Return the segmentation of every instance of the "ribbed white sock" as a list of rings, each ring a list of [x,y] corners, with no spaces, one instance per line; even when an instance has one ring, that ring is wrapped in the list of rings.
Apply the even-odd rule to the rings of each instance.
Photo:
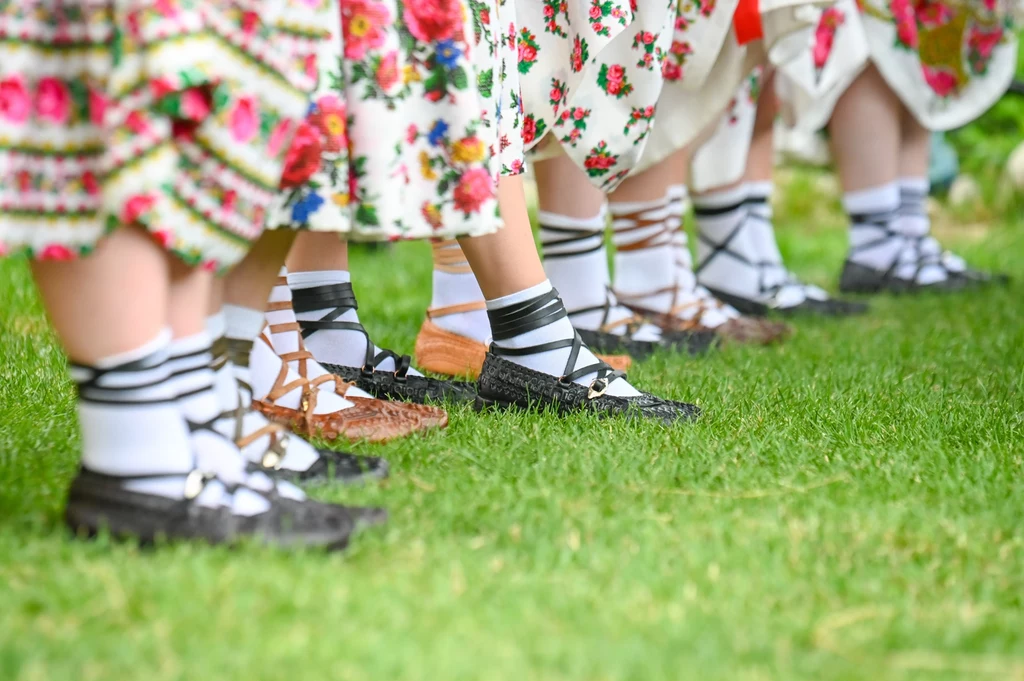
[[[614,289],[623,301],[628,297],[630,303],[658,312],[669,312],[674,298],[672,290],[675,283],[675,252],[668,226],[671,212],[669,198],[665,198],[643,202],[611,202],[609,206],[612,218],[613,240],[616,250],[614,260],[615,266]]]
[[[365,364],[367,338],[357,331],[325,329],[317,331],[304,340],[305,345],[319,362],[354,367],[360,367]],[[298,290],[352,282],[350,272],[343,270],[331,270],[329,271],[312,271],[287,274],[288,289]],[[332,311],[332,308],[299,312],[290,312],[296,320],[307,321],[319,320]],[[344,322],[359,322],[358,312],[354,309],[350,309],[331,321]],[[394,359],[389,357],[384,359],[376,368],[381,371],[392,371],[396,368]],[[279,287],[275,287],[271,300],[275,300],[274,295],[281,295],[278,291]],[[408,375],[422,375],[411,368]],[[273,315],[278,313],[268,313],[268,321]],[[273,344],[277,347],[277,333]],[[374,354],[380,351],[375,345]]]
[[[474,275],[457,241],[449,240],[434,245],[434,267],[432,275],[432,296],[430,308],[441,310],[445,308],[472,303],[484,303],[484,296]],[[490,339],[490,328],[485,309],[440,315],[431,318],[434,324],[447,331],[486,344]]]
[[[82,465],[92,472],[117,476],[181,474],[181,477],[157,478],[126,483],[126,487],[135,491],[174,498],[183,498],[186,475],[196,468],[187,427],[175,403],[175,390],[169,379],[171,370],[167,363],[170,331],[166,329],[151,341],[133,350],[101,359],[91,366],[73,364],[69,371],[80,389],[77,406],[82,438]]]
[[[610,306],[606,317],[603,309],[570,316],[571,323],[578,329],[600,330],[602,323],[611,324],[635,316],[628,308],[618,304],[610,288],[611,281],[604,241],[604,231],[607,220],[604,209],[594,218],[575,218],[545,211],[539,211],[540,235],[544,256],[543,265],[550,282],[557,290],[567,310],[572,311],[604,306],[607,301]],[[631,337],[637,340],[657,342],[661,337],[659,328],[645,323]],[[617,327],[610,327],[613,334],[624,335],[628,330],[625,324]]]
[[[493,343],[501,347],[519,349],[571,338],[575,336],[575,330],[567,318],[564,317],[542,327]],[[507,360],[534,370],[554,376],[562,376],[571,351],[569,347],[519,356],[506,356]],[[506,296],[487,301],[487,311],[494,311],[523,303],[551,291],[552,287],[548,280],[540,284]],[[619,379],[608,385],[607,394],[624,397],[635,396],[641,394],[624,379]],[[581,368],[598,362],[597,358],[584,345],[580,351],[573,369]],[[591,383],[597,376],[596,372],[580,377],[574,382],[584,385]]]

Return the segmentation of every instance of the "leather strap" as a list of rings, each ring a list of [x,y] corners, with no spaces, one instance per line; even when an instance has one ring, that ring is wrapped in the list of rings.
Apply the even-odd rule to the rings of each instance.
[[[461,248],[455,239],[437,241],[432,244],[432,249],[434,269],[451,274],[471,274],[472,270]]]
[[[434,319],[451,315],[477,311],[486,310],[486,302],[481,300],[479,301],[473,301],[465,303],[427,309],[427,318]]]

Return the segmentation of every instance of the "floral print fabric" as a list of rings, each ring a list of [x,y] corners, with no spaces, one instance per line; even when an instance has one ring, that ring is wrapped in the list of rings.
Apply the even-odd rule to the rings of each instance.
[[[989,108],[1004,93],[1014,74],[1017,44],[1011,17],[997,0],[861,0],[840,0],[830,16],[822,16],[811,53],[803,65],[785,70],[785,77],[799,89],[787,98],[795,124],[811,129],[826,125],[837,99],[869,61],[874,63],[897,96],[926,128],[937,130],[956,128],[969,122]],[[814,75],[823,76],[831,71],[834,86],[817,98],[805,98],[801,94]],[[813,70],[806,62],[815,62]]]
[[[519,4],[520,33],[519,58],[525,105],[523,137],[526,148],[538,147],[543,139],[557,145],[584,170],[594,184],[608,191],[613,188],[633,169],[647,142],[663,83],[662,70],[676,57],[672,54],[677,0],[545,0]],[[682,0],[691,3],[703,0]]]
[[[122,224],[140,224],[187,263],[220,271],[239,260],[263,227],[266,210],[276,193],[286,147],[302,114],[312,81],[301,58],[320,37],[314,2],[279,3],[275,14],[262,1],[210,2],[200,0],[20,2],[4,1],[0,7],[0,253],[25,253],[36,259],[69,259],[90,252],[102,236]]]
[[[342,232],[355,241],[486,235],[500,227],[495,189],[499,176],[517,174],[523,171],[522,111],[517,60],[525,48],[512,0],[341,0],[330,23],[332,37],[322,45],[318,59],[319,83],[304,121],[288,154],[282,192],[272,210],[268,226]]]

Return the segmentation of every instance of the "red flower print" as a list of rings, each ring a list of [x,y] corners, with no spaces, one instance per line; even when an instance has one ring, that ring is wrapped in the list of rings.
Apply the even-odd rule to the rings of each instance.
[[[316,79],[318,75],[318,65],[317,54],[312,53],[307,55],[305,61],[305,68],[306,76],[311,79]]]
[[[99,185],[95,176],[91,171],[86,171],[82,176],[82,182],[84,190],[90,195],[95,195],[99,193]]]
[[[67,261],[75,259],[75,255],[70,249],[63,245],[59,244],[51,244],[42,249],[38,255],[38,259],[52,261]]]
[[[71,96],[67,85],[59,79],[52,77],[43,77],[38,83],[36,97],[36,110],[39,118],[57,123],[63,123],[67,121],[71,106]]]
[[[133,111],[126,117],[125,124],[129,130],[137,135],[145,133],[149,127],[149,123],[143,114],[138,111]]]
[[[415,124],[410,124],[407,130],[406,136],[406,140],[408,144],[414,144],[418,136],[418,130]]]
[[[102,126],[104,122],[106,109],[107,105],[107,101],[104,95],[90,88],[89,95],[89,108],[90,122],[96,126]],[[0,84],[0,92],[2,92],[2,84]],[[3,104],[0,104],[1,109]]]
[[[597,146],[593,147],[583,163],[589,177],[599,177],[608,173],[609,169],[617,163],[617,157],[611,154],[607,150],[607,142],[601,141]]]
[[[159,245],[165,249],[170,247],[174,240],[173,233],[169,230],[157,230],[151,232],[152,237],[156,240]]]
[[[490,25],[490,14],[489,9],[486,8],[481,10],[479,15],[481,24],[486,25]]]
[[[254,35],[259,25],[259,16],[257,12],[253,11],[245,11],[242,16],[242,28],[243,32],[246,36],[250,36]]]
[[[484,202],[493,197],[495,192],[493,179],[485,168],[474,168],[465,172],[453,193],[455,207],[467,215],[478,212]]]
[[[947,97],[955,93],[958,88],[958,83],[956,77],[951,71],[937,67],[933,67],[926,65],[922,65],[922,70],[926,81],[929,86],[935,93],[941,97]]]
[[[382,91],[387,92],[398,82],[399,78],[397,63],[397,52],[394,51],[387,54],[381,61],[376,76],[378,85]]]
[[[550,91],[549,96],[549,100],[552,105],[560,103],[562,96],[561,90],[557,86]]]
[[[236,141],[244,143],[250,141],[257,135],[259,128],[259,118],[256,100],[248,96],[243,96],[238,99],[230,115],[230,124],[232,133]]]
[[[937,2],[934,0],[917,0],[914,10],[916,21],[922,26],[929,28],[936,28],[944,25],[950,22],[954,15],[953,9],[942,2]]]
[[[175,91],[175,85],[169,79],[162,77],[151,79],[149,84],[151,92],[155,98],[161,98]]]
[[[284,145],[292,129],[293,122],[289,119],[285,119],[280,121],[272,132],[268,142],[268,151],[272,157],[276,158]]]
[[[454,37],[462,22],[461,11],[462,4],[457,0],[402,0],[404,10],[403,15],[410,33],[419,40],[427,42],[437,42]]]
[[[27,171],[23,170],[17,174],[19,190],[24,193],[29,191],[32,187],[32,175]]]
[[[345,46],[344,54],[348,59],[361,60],[366,56],[368,50],[378,48],[385,43],[386,35],[383,28],[391,23],[392,19],[386,5],[375,0],[347,0],[342,5],[342,27]]]
[[[289,188],[298,186],[306,182],[317,170],[320,166],[321,160],[321,148],[320,136],[317,131],[309,122],[303,121],[299,125],[292,143],[287,152],[285,159],[285,167],[282,175],[281,188]]]
[[[679,81],[682,77],[682,70],[679,64],[665,60],[662,65],[662,76],[667,81]]]
[[[595,4],[590,7],[589,14],[590,18],[596,20],[602,18],[602,12],[600,6]]]
[[[182,93],[180,104],[180,113],[183,118],[193,121],[199,121],[204,119],[211,111],[211,105],[206,92],[196,88],[191,88]]]
[[[121,221],[125,224],[133,224],[139,221],[141,217],[151,210],[156,202],[156,198],[150,194],[139,194],[131,197],[126,201],[122,210]]]
[[[221,206],[223,212],[228,213],[233,212],[237,203],[237,193],[233,190],[227,190],[224,194]]]
[[[28,119],[31,113],[31,103],[23,79],[16,75],[0,81],[0,114],[5,119],[14,123],[23,123]]]

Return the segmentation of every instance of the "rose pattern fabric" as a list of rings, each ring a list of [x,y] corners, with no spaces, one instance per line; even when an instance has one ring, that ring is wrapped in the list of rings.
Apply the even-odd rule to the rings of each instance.
[[[302,57],[318,39],[324,2],[309,0],[285,3],[274,21],[263,21],[260,2],[183,0],[82,2],[0,2],[0,254],[22,253],[39,260],[66,260],[90,253],[100,238],[123,224],[147,228],[157,242],[190,264],[221,271],[238,261],[263,229],[265,216],[280,179],[286,146],[295,131],[313,83]]]
[[[833,26],[822,17],[812,52],[803,64],[790,64],[780,74],[786,85],[785,117],[797,126],[809,130],[820,129],[828,123],[837,100],[869,62],[873,64],[903,104],[922,125],[931,130],[950,130],[967,124],[990,108],[1005,92],[1015,73],[1017,58],[1017,38],[1008,4],[995,0],[837,0],[835,10],[843,13],[844,21]],[[815,88],[815,74],[828,83]],[[819,68],[818,54],[826,58]]]
[[[496,198],[498,177],[523,172],[523,137],[529,126],[522,109],[518,78],[535,64],[536,50],[531,34],[517,25],[513,0],[341,0],[330,24],[332,34],[317,54],[319,81],[305,120],[288,152],[281,193],[271,211],[267,226],[340,232],[355,240],[387,240],[487,234],[501,227]]]
[[[611,190],[634,168],[646,145],[664,81],[662,74],[675,33],[677,0],[543,0],[539,2],[521,2],[516,6],[524,40],[519,53],[525,115],[522,128],[525,147],[543,153],[542,140],[559,145],[599,188]]]
[[[981,0],[973,3],[963,0],[862,0],[861,9],[868,17],[891,23],[895,30],[894,48],[915,53],[920,61],[921,74],[927,84],[938,97],[945,99],[958,96],[974,77],[986,76],[997,47],[1013,40],[1012,16],[998,12],[996,0]]]

